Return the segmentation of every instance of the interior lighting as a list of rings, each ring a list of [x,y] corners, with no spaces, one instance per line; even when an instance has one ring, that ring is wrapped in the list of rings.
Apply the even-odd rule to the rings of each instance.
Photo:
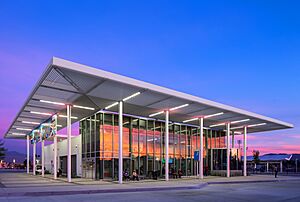
[[[170,111],[172,111],[185,107],[189,106],[189,104],[185,104],[175,107],[171,108]]]
[[[119,104],[117,103],[119,102],[116,102],[104,108],[106,109],[106,110],[111,108]]]
[[[250,121],[250,119],[242,119],[244,120],[240,120],[229,122],[232,124],[244,122]]]
[[[221,123],[217,124],[211,125],[208,127],[212,128],[210,127],[215,127],[225,125],[225,123]]]
[[[49,116],[51,116],[53,114],[42,112],[30,111],[30,113],[35,114]]]
[[[12,133],[12,135],[25,135],[27,134],[21,133]]]
[[[198,120],[200,118],[191,118],[193,119],[184,120],[183,123],[185,123]]]
[[[66,104],[63,103],[51,101],[45,100],[40,100],[40,102],[52,104],[64,106]]]
[[[122,101],[126,101],[141,94],[141,92],[136,92],[138,93],[135,93],[123,99]]]
[[[67,116],[65,115],[59,115],[59,117],[67,118]],[[71,119],[78,119],[78,117],[72,116],[71,115]]]
[[[73,105],[74,108],[77,108],[91,110],[95,110],[95,108],[82,106],[78,105]]]
[[[17,130],[26,131],[32,131],[32,129],[24,128],[16,128]]]
[[[22,123],[35,125],[39,125],[41,123],[36,122],[24,121],[22,121]]]
[[[249,125],[246,127],[255,127],[259,126],[266,125],[266,123],[262,123],[258,124]]]
[[[151,117],[162,114],[165,112],[163,111],[159,111],[161,112],[157,112],[149,115],[149,117]]]
[[[209,118],[222,115],[225,113],[223,112],[219,112],[221,113],[217,113],[209,115],[204,116],[204,118]]]

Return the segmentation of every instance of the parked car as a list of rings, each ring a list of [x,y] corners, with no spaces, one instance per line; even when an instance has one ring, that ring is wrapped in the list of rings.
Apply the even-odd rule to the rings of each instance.
[[[36,175],[41,175],[42,173],[42,166],[41,165],[37,165],[36,168]],[[47,170],[46,169],[44,166],[44,174],[49,174],[51,173]]]
[[[40,165],[36,165],[36,175],[41,175],[42,173],[42,166]]]

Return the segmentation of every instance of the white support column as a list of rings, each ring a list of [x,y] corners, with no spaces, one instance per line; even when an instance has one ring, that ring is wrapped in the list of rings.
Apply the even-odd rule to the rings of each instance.
[[[268,174],[269,170],[269,162],[267,162],[266,167],[266,171]]]
[[[234,148],[235,144],[235,139],[234,134],[235,136],[234,131],[232,131],[232,143],[231,147]]]
[[[68,182],[71,182],[71,164],[72,166],[71,159],[71,106],[69,105],[67,105],[67,174]]]
[[[168,181],[169,179],[169,112],[167,109],[165,112],[165,180]]]
[[[42,177],[44,177],[44,171],[45,173],[44,166],[45,168],[44,154],[44,140],[42,140],[41,144],[41,148],[42,152],[41,153],[42,167]]]
[[[203,179],[203,121],[204,121],[202,116],[199,120],[200,122],[200,146],[199,155],[200,173],[199,177],[200,175],[200,179]]]
[[[211,159],[210,160],[210,164],[211,168],[210,171],[213,171],[213,151],[214,150],[210,149]]]
[[[30,170],[30,163],[29,165],[30,157],[30,151],[29,144],[30,146],[29,139],[29,135],[27,135],[27,167],[26,165],[27,170],[27,174],[29,174]]]
[[[119,184],[122,184],[123,182],[123,150],[122,145],[123,147],[123,103],[121,100],[119,103],[119,127],[118,125],[119,133],[119,148],[118,155],[119,161],[119,167],[118,172]]]
[[[33,175],[36,175],[36,144],[34,141],[33,146]]]
[[[226,135],[227,139],[226,137],[227,141],[227,177],[230,177],[230,123],[226,123]]]
[[[213,151],[211,143],[210,146],[210,154],[211,158],[210,159],[210,170],[212,173],[213,169]],[[212,142],[212,130],[210,130],[210,138]]]
[[[244,177],[245,176],[247,176],[247,149],[246,151],[247,145],[247,127],[244,127],[244,132],[243,137],[244,141],[243,139],[244,142],[243,147],[244,153],[243,151],[244,155],[243,168]]]
[[[283,165],[281,160],[280,162],[280,173],[284,172],[283,171]]]
[[[55,134],[54,139],[54,150],[53,165],[54,179],[57,179],[57,137]]]

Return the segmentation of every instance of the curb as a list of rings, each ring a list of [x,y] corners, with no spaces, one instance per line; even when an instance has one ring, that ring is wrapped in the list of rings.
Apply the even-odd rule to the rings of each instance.
[[[208,185],[221,184],[239,184],[254,183],[258,183],[273,182],[280,182],[295,181],[300,181],[300,179],[284,179],[282,180],[279,179],[275,180],[266,180],[250,181],[227,181],[211,182],[207,182]]]
[[[137,192],[147,192],[156,191],[177,190],[185,190],[200,189],[208,185],[207,183],[202,183],[195,186],[175,187],[160,187],[140,188],[134,188],[114,189],[94,190],[87,190],[79,191],[81,190],[71,191],[59,191],[39,192],[26,192],[6,193],[0,194],[0,197],[8,197],[27,196],[36,197],[45,196],[70,195],[89,194],[110,193],[116,193]]]

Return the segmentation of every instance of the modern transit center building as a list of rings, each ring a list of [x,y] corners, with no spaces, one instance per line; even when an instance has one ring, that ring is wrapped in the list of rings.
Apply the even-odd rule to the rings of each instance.
[[[53,58],[6,133],[4,138],[27,139],[27,170],[29,174],[29,146],[33,145],[33,174],[36,174],[36,144],[41,144],[42,149],[41,160],[42,176],[47,169],[56,180],[59,168],[71,183],[72,177],[91,178],[97,180],[112,180],[122,183],[124,172],[132,173],[134,169],[142,178],[162,178],[166,180],[179,174],[183,176],[198,176],[201,180],[205,174],[223,175],[229,177],[236,174],[247,175],[247,161],[243,161],[243,166],[240,162],[241,153],[246,160],[247,134],[252,133],[292,128],[292,124],[226,105],[134,79],[58,58]],[[235,135],[243,135],[242,151],[233,144]],[[72,126],[74,122],[79,122],[79,136],[72,135]],[[66,128],[66,134],[59,134],[62,128]],[[45,146],[45,141],[52,143]]]

